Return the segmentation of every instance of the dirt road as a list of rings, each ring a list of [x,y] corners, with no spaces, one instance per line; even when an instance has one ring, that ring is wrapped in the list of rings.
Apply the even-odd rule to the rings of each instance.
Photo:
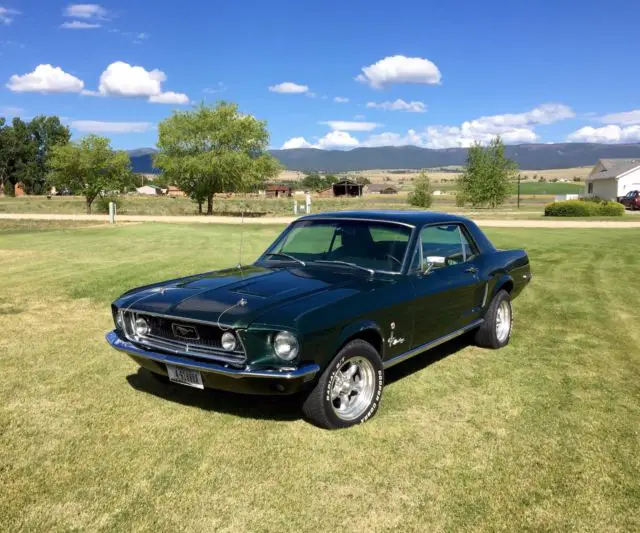
[[[544,228],[640,228],[640,220],[627,221],[577,220],[545,219],[538,220],[496,219],[476,219],[476,223],[482,227]],[[208,217],[202,216],[157,216],[135,215],[118,215],[115,222],[149,222],[182,223],[229,224],[239,224],[243,220],[239,217],[213,216]],[[19,220],[66,220],[104,222],[108,222],[108,215],[101,214],[89,215],[59,214],[14,214],[0,213],[0,219]],[[293,217],[245,217],[244,224],[266,224],[285,225],[296,219]]]

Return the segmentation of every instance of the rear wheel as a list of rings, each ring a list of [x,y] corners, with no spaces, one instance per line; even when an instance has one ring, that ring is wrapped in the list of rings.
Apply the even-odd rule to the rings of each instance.
[[[383,386],[383,368],[381,358],[373,346],[364,340],[356,339],[344,346],[324,371],[316,385],[304,402],[303,411],[307,418],[314,424],[327,429],[345,428],[366,421],[374,415],[379,405]]]
[[[494,297],[485,315],[484,324],[476,331],[475,340],[478,345],[489,348],[496,349],[506,346],[509,342],[511,334],[513,318],[510,294],[504,290],[500,290]]]

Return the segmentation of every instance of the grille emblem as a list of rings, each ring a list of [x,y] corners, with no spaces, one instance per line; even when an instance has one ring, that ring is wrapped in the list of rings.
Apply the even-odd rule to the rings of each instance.
[[[173,332],[176,337],[188,340],[199,340],[200,338],[198,333],[195,327],[189,326],[173,323],[171,327]]]

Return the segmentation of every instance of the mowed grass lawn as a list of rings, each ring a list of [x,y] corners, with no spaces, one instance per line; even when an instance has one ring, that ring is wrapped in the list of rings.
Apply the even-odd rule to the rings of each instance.
[[[0,225],[0,530],[10,532],[93,531],[550,531],[640,531],[640,481],[640,230],[490,230],[489,235],[498,247],[525,247],[530,253],[535,280],[515,302],[515,329],[511,345],[500,351],[484,350],[458,342],[389,370],[380,411],[369,423],[347,430],[329,433],[301,420],[296,399],[250,397],[157,384],[127,358],[108,347],[103,334],[113,327],[108,304],[124,290],[144,283],[234,264],[238,260],[239,228],[151,224],[94,227],[40,226],[13,224],[8,232]],[[253,259],[276,236],[280,227],[244,227],[246,261]]]

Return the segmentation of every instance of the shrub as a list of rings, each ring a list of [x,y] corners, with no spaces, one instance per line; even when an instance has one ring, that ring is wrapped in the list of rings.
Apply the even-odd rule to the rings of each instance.
[[[455,203],[456,207],[464,207],[466,202],[466,199],[463,193],[459,192],[458,192],[455,197]]]
[[[422,171],[418,176],[415,182],[414,191],[408,195],[408,201],[410,205],[418,207],[429,208],[432,204],[432,195],[430,191],[430,183],[426,172]]]
[[[94,207],[96,212],[103,213],[109,213],[109,203],[113,201],[116,205],[116,211],[120,210],[124,204],[124,202],[122,198],[118,196],[99,196],[94,202]]]
[[[624,208],[620,203],[609,201],[595,201],[569,200],[549,203],[545,207],[545,216],[570,217],[608,216],[623,216],[624,212]]]

